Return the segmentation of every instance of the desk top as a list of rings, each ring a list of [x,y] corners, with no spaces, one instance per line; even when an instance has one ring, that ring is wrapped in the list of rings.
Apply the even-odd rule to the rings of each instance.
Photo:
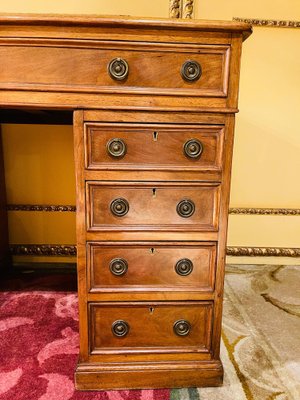
[[[251,25],[246,23],[229,21],[203,20],[174,19],[166,18],[151,18],[123,16],[102,16],[98,15],[60,14],[10,14],[2,13],[0,16],[0,25],[28,25],[35,26],[39,25],[52,26],[67,26],[90,27],[102,26],[113,27],[133,28],[180,29],[184,29],[198,31],[225,32],[242,33],[244,41],[252,32]]]

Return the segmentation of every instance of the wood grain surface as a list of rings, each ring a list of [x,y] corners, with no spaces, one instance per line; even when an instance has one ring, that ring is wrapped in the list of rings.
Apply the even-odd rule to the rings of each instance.
[[[80,343],[80,355],[75,375],[77,388],[83,390],[216,386],[222,384],[223,370],[219,357],[225,254],[235,113],[238,109],[238,90],[242,41],[251,34],[251,26],[241,22],[193,21],[115,17],[17,14],[0,16],[0,108],[4,110],[1,114],[10,121],[27,113],[26,120],[42,113],[45,121],[53,114],[53,121],[59,122],[59,112],[69,117],[74,112],[74,145],[76,184],[76,216]],[[0,257],[8,250],[2,158],[0,150],[0,186],[1,223]],[[108,69],[112,59],[124,59],[128,65],[128,76],[123,80],[115,80]],[[188,61],[197,62],[201,71],[199,78],[188,82],[182,76],[182,65]],[[117,158],[107,151],[108,142],[114,138],[124,141],[126,148],[123,157]],[[199,141],[202,147],[201,156],[194,160],[187,156],[183,146],[191,139]],[[129,211],[122,217],[112,212],[115,199],[126,199]],[[176,272],[177,261],[190,260],[193,266],[189,274],[183,276]],[[112,260],[125,260],[126,272],[119,276],[113,273]],[[180,201],[195,206],[190,216],[183,216],[178,212]],[[123,337],[115,335],[117,326],[128,331]],[[188,328],[187,335],[178,335],[178,329]]]
[[[189,170],[220,171],[222,162],[223,138],[224,134],[223,129],[218,126],[180,126],[150,125],[148,126],[135,124],[130,126],[118,124],[107,125],[103,124],[86,124],[86,168],[93,170],[97,170],[101,169],[110,170],[147,169],[152,171],[157,169],[170,170]],[[115,157],[107,152],[107,143],[115,138],[121,139],[124,143],[126,147],[126,152],[124,156],[120,157]],[[184,146],[187,141],[196,139],[200,142],[203,149],[199,158],[193,158],[188,156],[184,151]]]
[[[216,253],[216,246],[213,242],[201,243],[170,243],[166,244],[161,242],[135,243],[101,242],[103,243],[89,243],[88,262],[88,272],[90,275],[90,290],[94,293],[105,291],[114,291],[121,292],[158,290],[165,291],[187,290],[212,292],[214,288]],[[114,275],[109,268],[111,261],[120,258],[126,261],[128,268],[126,272],[122,275]],[[176,272],[176,264],[183,259],[187,259],[191,261],[192,265],[192,271],[187,275],[181,275]]]

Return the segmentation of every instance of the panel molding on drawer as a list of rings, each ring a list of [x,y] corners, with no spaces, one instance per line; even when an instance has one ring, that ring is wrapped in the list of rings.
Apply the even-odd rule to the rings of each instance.
[[[172,243],[156,242],[87,242],[87,269],[90,288],[90,293],[107,292],[143,292],[188,291],[213,292],[214,288],[216,260],[216,242],[176,242]]]
[[[191,301],[189,302],[111,302],[89,303],[89,332],[90,354],[101,354],[142,353],[209,353],[211,348],[213,302],[207,301],[199,302]],[[189,330],[187,334],[181,335],[176,334],[175,322],[183,321],[187,323],[185,327]],[[114,332],[114,323],[121,321],[124,329],[128,332],[118,337]]]
[[[0,46],[0,55],[4,72],[1,76],[0,85],[1,89],[16,90],[41,90],[51,92],[114,93],[118,92],[138,94],[181,96],[202,96],[226,97],[228,90],[230,49],[230,45],[205,45],[160,43],[105,41],[91,40],[87,41],[45,39],[41,40],[33,39],[28,43],[23,39],[10,40],[9,45]],[[121,58],[128,62],[129,72],[127,78],[121,81],[115,80],[110,77],[107,69],[111,60]],[[185,81],[180,74],[183,63],[190,60],[198,62],[201,66],[202,74],[200,79],[190,82]],[[23,74],[19,74],[19,65],[23,65]],[[24,63],[23,59],[30,59],[30,63]],[[57,60],[54,65],[53,59]]]
[[[92,170],[152,170],[201,171],[221,171],[223,158],[224,126],[216,125],[170,125],[154,124],[86,123],[84,128],[85,140],[85,168]],[[187,154],[185,148],[185,144],[198,142],[199,154]],[[122,146],[123,153],[110,154],[109,143],[117,140],[118,147]]]
[[[220,183],[180,182],[100,182],[90,182],[86,183],[87,229],[89,231],[161,231],[217,231],[220,199]],[[126,209],[124,216],[116,216],[112,210],[112,205],[120,199]],[[191,211],[191,216],[180,216],[178,210],[180,204],[187,207],[187,212]]]

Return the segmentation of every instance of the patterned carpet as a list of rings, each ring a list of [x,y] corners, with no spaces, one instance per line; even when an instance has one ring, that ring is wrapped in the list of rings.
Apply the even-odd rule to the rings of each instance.
[[[274,400],[300,400],[300,267],[293,266],[255,265],[244,266],[228,265],[226,271],[223,328],[222,356],[225,372],[224,386],[217,388],[121,391],[117,392],[78,392],[74,390],[73,374],[78,351],[78,331],[77,298],[74,288],[74,279],[64,275],[11,280],[1,285],[6,291],[0,292],[0,400]],[[8,287],[14,291],[7,291]]]
[[[171,400],[300,400],[300,266],[256,265],[228,265],[226,269],[223,326],[221,356],[225,370],[224,385],[219,388],[207,388],[183,390],[173,390],[171,396]]]

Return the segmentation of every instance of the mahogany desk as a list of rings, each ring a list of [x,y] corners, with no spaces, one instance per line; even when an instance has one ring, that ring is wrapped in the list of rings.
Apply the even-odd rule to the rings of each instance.
[[[28,121],[36,110],[51,122],[73,118],[77,203],[77,239],[80,328],[80,355],[76,373],[76,384],[79,389],[149,388],[218,385],[222,383],[223,369],[219,358],[226,237],[234,122],[237,107],[240,61],[242,41],[251,34],[251,26],[240,23],[205,21],[189,21],[116,17],[32,15],[0,15],[0,106],[4,120],[23,117],[29,112]],[[8,247],[2,160],[1,163],[1,257],[6,256]]]

